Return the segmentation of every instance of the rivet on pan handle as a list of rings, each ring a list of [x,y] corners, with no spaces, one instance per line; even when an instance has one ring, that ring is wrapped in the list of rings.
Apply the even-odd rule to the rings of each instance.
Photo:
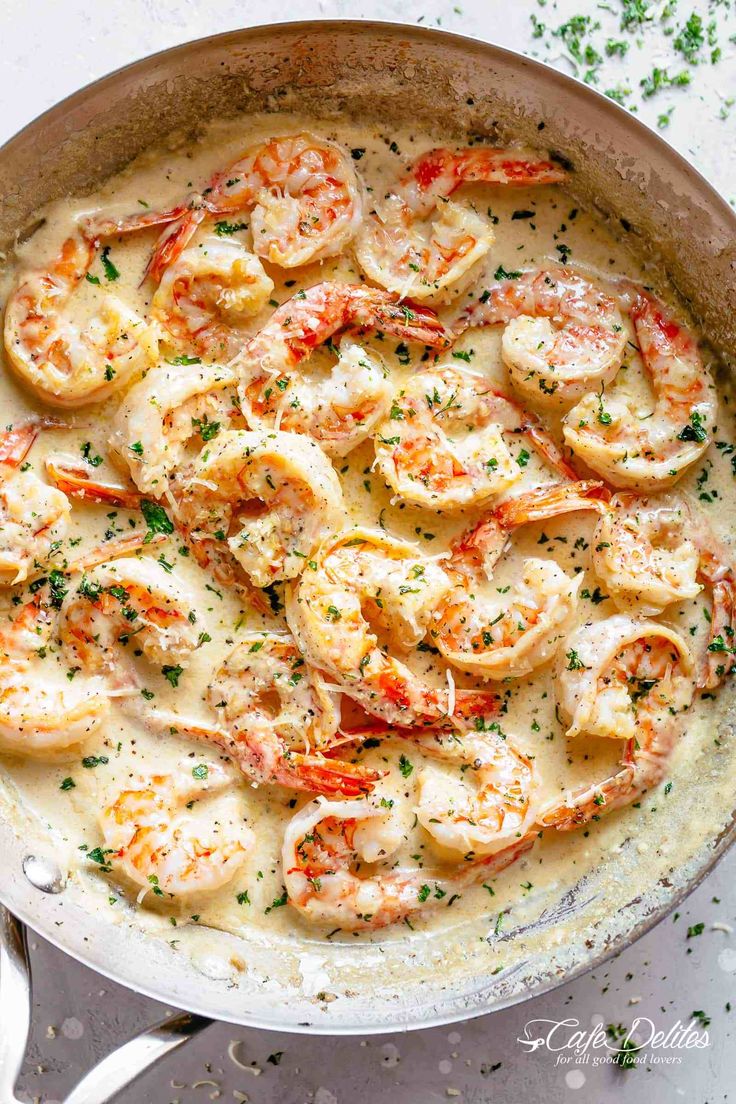
[[[31,1007],[31,980],[24,925],[0,905],[0,1104],[18,1104],[15,1086],[24,1058],[30,1025]],[[64,1104],[105,1104],[158,1060],[210,1025],[212,1021],[204,1017],[183,1013],[178,1013],[146,1029],[108,1055],[89,1071],[66,1098]]]

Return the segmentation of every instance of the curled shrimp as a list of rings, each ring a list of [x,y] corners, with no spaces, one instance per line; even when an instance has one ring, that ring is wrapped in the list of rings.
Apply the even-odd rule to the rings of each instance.
[[[105,676],[111,683],[125,686],[137,685],[130,652],[142,653],[150,663],[185,666],[198,644],[201,627],[194,609],[194,596],[157,562],[149,557],[109,562],[84,574],[77,587],[69,591],[61,608],[59,634],[65,653],[76,669]]]
[[[540,826],[569,830],[629,803],[664,779],[679,732],[679,718],[692,700],[691,657],[687,644],[680,634],[661,624],[619,614],[579,628],[567,640],[565,658],[561,658],[556,683],[559,711],[569,723],[567,736],[588,735],[627,741],[620,770],[602,782],[587,786],[553,801],[539,813]]]
[[[535,418],[510,399],[494,390],[487,379],[478,373],[454,367],[440,367],[415,373],[393,399],[388,418],[376,428],[375,443],[377,461],[383,476],[401,499],[431,509],[454,510],[485,502],[510,486],[520,477],[522,469],[512,455],[503,435],[522,437],[535,448],[548,463],[568,479],[574,475],[555,443]]]
[[[276,581],[295,578],[302,572],[307,558],[324,534],[338,524],[343,514],[342,492],[336,473],[317,444],[304,436],[280,432],[262,433],[232,430],[221,434],[210,444],[205,445],[199,458],[180,476],[177,488],[177,516],[195,557],[204,566],[212,566],[218,579],[226,583],[237,582],[244,572],[255,587],[265,587]]]
[[[217,763],[192,765],[187,759],[175,774],[143,774],[115,796],[102,810],[99,817],[105,846],[103,853],[106,862],[136,884],[156,894],[186,897],[211,892],[230,882],[254,847],[255,836],[244,820],[241,797],[233,790],[233,776]]]
[[[601,483],[584,481],[540,487],[503,503],[455,543],[448,568],[454,583],[435,608],[429,635],[446,659],[457,668],[491,679],[524,676],[551,659],[574,620],[582,575],[568,576],[554,561],[531,557],[524,560],[520,583],[504,594],[484,586],[484,579],[490,581],[512,531],[525,524],[580,510],[604,511],[606,496]]]
[[[62,669],[47,652],[56,622],[56,614],[42,598],[40,589],[9,623],[0,627],[0,745],[4,751],[23,756],[45,757],[82,743],[99,728],[109,712],[110,704],[104,679],[80,670],[70,681],[67,668]]]
[[[643,412],[635,398],[627,396],[621,389],[584,397],[566,416],[563,429],[566,443],[592,469],[616,487],[651,490],[663,489],[673,485],[709,446],[718,411],[717,397],[711,377],[701,358],[695,337],[676,319],[665,305],[647,293],[639,292],[635,297],[631,315],[643,362],[654,392],[654,406]]]
[[[429,309],[402,304],[384,291],[359,285],[325,282],[298,293],[274,312],[266,326],[248,343],[231,365],[240,375],[239,397],[244,415],[252,428],[274,427],[312,435],[330,454],[344,455],[369,436],[378,419],[386,413],[391,393],[382,359],[354,342],[341,343],[336,364],[324,380],[308,380],[303,373],[315,349],[347,326],[376,329],[439,349],[450,343],[448,335],[435,315]]]
[[[14,616],[0,626],[0,746],[12,753],[26,756],[45,757],[83,742],[100,727],[109,712],[111,692],[125,693],[131,684],[121,673],[113,680],[95,664],[88,666],[74,661],[71,667],[61,660],[69,659],[66,651],[57,649],[57,636],[66,599],[70,592],[69,577],[114,556],[123,556],[140,548],[145,539],[145,533],[141,531],[93,550],[63,570],[52,570],[47,578],[35,580],[33,596]],[[135,571],[135,564],[121,569]]]
[[[531,831],[535,822],[535,780],[531,761],[510,743],[497,722],[484,722],[472,729],[467,725],[455,732],[427,731],[412,735],[411,739],[427,755],[459,769],[459,779],[424,766],[418,774],[418,798],[415,810],[419,822],[440,846],[466,856],[494,854],[508,847]]]
[[[189,247],[166,269],[153,297],[151,315],[164,326],[169,335],[185,349],[194,348],[202,356],[222,362],[231,359],[241,348],[245,339],[233,327],[240,319],[254,316],[265,306],[275,286],[265,272],[260,260],[237,240],[211,234]]]
[[[379,632],[389,636],[393,644],[406,651],[421,641],[427,630],[432,610],[451,584],[441,565],[420,555],[412,543],[391,538],[381,531],[361,528],[345,531],[323,543],[305,570],[298,586],[287,595],[286,607],[287,621],[308,662],[330,674],[341,688],[370,713],[390,723],[405,726],[430,723],[448,715],[448,691],[434,689],[413,673],[406,664],[379,647]]]
[[[711,608],[705,658],[698,684],[701,689],[715,689],[736,665],[735,630],[736,624],[736,581],[732,556],[715,535],[703,514],[684,498],[671,494],[650,499],[622,491],[612,498],[609,511],[602,515],[593,537],[593,567],[615,602],[624,610],[633,608],[641,615],[656,615],[673,603],[695,598],[705,585],[711,592]]]
[[[0,586],[24,583],[32,569],[44,568],[66,534],[71,510],[67,496],[59,490],[46,484],[32,470],[22,470],[22,465],[41,429],[52,423],[40,418],[32,418],[24,423],[6,430],[0,439]]]
[[[88,272],[95,255],[95,244],[73,235],[64,242],[58,255],[47,268],[30,272],[23,276],[7,302],[4,331],[5,346],[11,367],[36,394],[51,405],[72,407],[100,401],[125,385],[156,361],[158,353],[158,342],[150,325],[113,295],[105,294],[97,314],[81,328],[63,314],[72,296]]]
[[[478,146],[457,151],[434,149],[422,155],[398,184],[365,219],[356,239],[355,250],[358,261],[370,279],[389,290],[413,299],[442,301],[469,280],[491,247],[495,237],[491,221],[468,206],[449,201],[449,196],[465,183],[526,186],[561,182],[565,177],[565,172],[542,155]]]
[[[173,473],[186,465],[193,448],[213,439],[230,424],[236,409],[235,374],[231,369],[215,364],[188,365],[161,363],[149,371],[145,378],[133,385],[115,414],[109,444],[112,452],[127,468],[140,492],[162,498],[166,496]]]
[[[286,826],[282,851],[282,870],[289,903],[310,923],[325,924],[345,930],[372,930],[401,921],[416,912],[438,907],[468,886],[497,875],[532,846],[533,840],[526,836],[503,850],[452,869],[451,873],[437,876],[420,867],[403,867],[387,861],[394,855],[401,841],[400,831],[395,822],[396,813],[386,809],[376,797],[334,802],[319,797],[304,806]],[[376,864],[377,869],[366,871],[366,864]]]
[[[178,731],[220,747],[243,773],[257,784],[275,784],[310,792],[355,796],[369,792],[381,773],[320,754],[335,744],[340,717],[338,696],[328,685],[323,674],[307,664],[290,634],[282,632],[261,632],[246,635],[217,670],[208,688],[208,700],[220,723],[214,728],[176,717],[172,724]],[[164,714],[157,723],[167,725],[170,719]]]
[[[506,323],[501,342],[502,355],[515,390],[534,405],[568,407],[589,392],[601,387],[613,379],[621,365],[627,338],[624,321],[616,300],[578,273],[566,268],[551,268],[524,272],[515,277],[497,282],[484,292],[480,300],[465,312],[460,328]]]
[[[348,156],[337,144],[308,132],[272,138],[248,149],[237,162],[215,173],[204,190],[164,212],[138,214],[120,219],[94,217],[86,222],[86,234],[102,237],[139,230],[153,225],[168,224],[149,263],[147,274],[159,282],[167,266],[177,260],[200,224],[207,217],[231,217],[250,211],[250,226],[255,253],[274,264],[288,268],[303,265],[340,253],[353,237],[363,217],[362,189]]]

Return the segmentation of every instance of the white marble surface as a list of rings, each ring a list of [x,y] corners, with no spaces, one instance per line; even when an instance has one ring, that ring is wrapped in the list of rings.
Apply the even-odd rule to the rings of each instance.
[[[714,1104],[732,1098],[736,1077],[732,1000],[736,1010],[736,939],[729,925],[736,924],[736,855],[730,855],[673,917],[602,969],[527,1005],[468,1023],[406,1035],[333,1040],[283,1035],[216,1025],[119,1097],[123,1104],[159,1104],[249,1100],[256,1104],[427,1104],[454,1099],[466,1104],[626,1100],[626,1104]],[[80,85],[143,55],[205,34],[268,21],[274,10],[251,2],[186,0],[4,0],[0,8],[0,39],[2,43],[0,141]],[[736,197],[736,115],[727,101],[736,94],[736,48],[727,38],[736,32],[736,14],[727,0],[684,3],[669,24],[680,26],[694,8],[719,22],[723,56],[717,65],[699,64],[690,87],[663,91],[642,103],[638,84],[656,65],[673,74],[688,67],[661,33],[663,1],[649,5],[657,19],[637,32],[626,58],[607,58],[600,72],[601,88],[626,84],[634,91],[627,98],[650,124],[674,107],[665,136],[698,164],[728,198]],[[20,1085],[22,1099],[59,1102],[85,1069],[111,1046],[162,1015],[162,1007],[110,984],[41,941],[32,947],[35,976],[33,1040]],[[604,24],[593,36],[598,52],[609,36],[617,39],[622,0],[602,4],[523,0],[348,0],[284,0],[277,11],[280,19],[346,17],[404,20],[473,35],[536,54],[571,72],[566,48],[558,36],[532,37],[531,14],[553,29],[578,13]],[[528,1020],[574,1018],[585,1031],[598,1023],[631,1024],[635,1016],[648,1017],[664,1032],[697,1009],[710,1017],[708,1047],[695,1050],[662,1049],[656,1062],[631,1070],[589,1063],[558,1065],[555,1054],[542,1047],[532,1054],[518,1041]],[[237,1038],[239,1059],[253,1067],[243,1072],[228,1058],[228,1044]],[[702,934],[688,936],[688,928],[703,923]]]

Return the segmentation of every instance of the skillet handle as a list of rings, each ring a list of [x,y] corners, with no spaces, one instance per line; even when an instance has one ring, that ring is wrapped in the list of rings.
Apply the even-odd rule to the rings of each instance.
[[[0,904],[0,1104],[18,1104],[15,1094],[15,1086],[24,1058],[31,1022],[31,980],[25,926]],[[114,1050],[88,1072],[66,1098],[64,1104],[105,1104],[130,1084],[160,1058],[182,1045],[214,1022],[207,1018],[187,1013],[178,1013],[151,1026]]]
[[[14,1089],[24,1060],[31,1020],[31,980],[25,926],[0,904],[0,1104],[17,1104]]]
[[[211,1019],[188,1013],[178,1013],[151,1026],[117,1048],[95,1065],[82,1079],[65,1099],[64,1104],[105,1104],[134,1081],[160,1058],[181,1046],[212,1023]]]

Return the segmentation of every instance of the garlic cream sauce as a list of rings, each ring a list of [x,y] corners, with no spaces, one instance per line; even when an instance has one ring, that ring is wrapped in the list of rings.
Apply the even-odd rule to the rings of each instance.
[[[93,858],[102,842],[97,816],[102,803],[140,773],[187,770],[219,760],[218,750],[173,734],[154,734],[116,706],[101,732],[53,762],[4,756],[1,769],[16,800],[47,826],[62,866],[84,887],[92,907],[105,909],[112,920],[137,909],[139,921],[174,938],[170,928],[196,924],[263,938],[323,940],[327,932],[307,926],[285,902],[279,849],[286,821],[309,797],[276,787],[256,787],[232,770],[242,816],[255,833],[257,846],[232,882],[206,900],[178,901],[126,885]],[[235,161],[249,145],[273,135],[308,129],[346,146],[371,196],[379,197],[417,155],[442,141],[440,136],[286,116],[263,116],[212,125],[201,139],[174,140],[142,156],[93,195],[58,202],[40,213],[41,225],[5,267],[1,283],[4,302],[23,268],[40,266],[54,254],[79,217],[101,209],[111,214],[166,207],[202,185],[214,170]],[[500,914],[523,915],[524,904],[553,889],[557,895],[604,862],[617,863],[622,844],[654,821],[666,838],[670,862],[677,862],[678,790],[697,768],[700,751],[712,739],[719,701],[696,700],[673,761],[669,781],[631,807],[573,834],[548,832],[533,850],[487,885],[468,889],[456,900],[417,914],[410,923],[372,933],[332,935],[333,941],[411,940],[454,925],[465,939],[503,924]],[[470,292],[477,297],[500,266],[508,272],[567,260],[589,269],[592,280],[624,275],[656,287],[670,303],[674,299],[605,224],[559,187],[510,188],[481,186],[465,186],[457,198],[493,215],[496,241]],[[166,543],[142,554],[165,558],[167,568],[196,592],[197,623],[206,637],[175,686],[143,659],[137,668],[146,691],[139,708],[170,709],[203,720],[211,716],[203,698],[213,671],[247,630],[284,627],[278,587],[273,591],[273,615],[260,615],[211,580],[194,562],[175,533]],[[528,677],[489,685],[506,697],[501,729],[534,762],[543,801],[579,784],[605,778],[615,766],[622,747],[590,736],[567,739],[555,713],[554,675],[548,666]],[[375,468],[371,441],[334,463],[344,491],[349,523],[383,527],[388,533],[414,541],[420,554],[440,555],[483,511],[446,515],[396,502]],[[617,612],[589,566],[594,514],[580,513],[526,526],[515,534],[493,580],[498,588],[518,579],[523,556],[552,557],[567,573],[583,572],[579,622]],[[413,809],[417,777],[422,768],[445,773],[450,788],[464,785],[460,772],[424,758],[412,744],[394,739],[348,754],[356,761],[389,771],[375,792],[393,800],[405,832],[400,860],[433,866],[439,859],[429,836],[417,826]],[[697,500],[718,533],[727,539],[736,500],[731,460],[733,429],[728,393],[719,382],[720,410],[715,443],[678,485]],[[100,283],[82,282],[70,309],[82,321],[104,294],[111,291],[145,316],[150,308],[150,283],[140,283],[157,231],[110,239],[108,258],[120,275],[111,283],[98,256],[91,271]],[[102,405],[62,412],[65,426],[42,433],[28,459],[34,471],[43,476],[45,455],[53,450],[103,458],[95,473],[114,482],[121,478],[107,458],[107,435],[119,394]],[[59,564],[140,524],[140,514],[74,501],[71,530],[58,558]],[[253,334],[295,291],[326,279],[359,282],[361,274],[349,250],[338,258],[292,271],[264,264],[275,285],[271,303],[242,329]],[[472,367],[508,390],[507,374],[500,357],[500,328],[468,331],[451,352],[440,354],[439,363]],[[396,385],[427,362],[418,347],[375,336],[365,339],[384,357]],[[7,367],[0,379],[2,424],[17,423],[39,406]],[[669,608],[660,620],[681,631],[697,653],[708,628],[702,601]],[[511,494],[555,478],[521,439],[512,447],[522,473]],[[650,403],[650,393],[635,348],[630,343],[619,382]],[[438,686],[445,685],[445,665],[425,649],[410,653],[406,662]],[[21,586],[2,595],[3,610],[13,613],[13,594],[28,595]],[[322,350],[310,363],[309,372],[331,363],[330,353]],[[481,685],[470,676],[454,672],[457,687]],[[560,426],[545,413],[544,423],[558,435]],[[64,662],[51,649],[43,663]],[[248,245],[248,228],[237,236]],[[439,311],[452,316],[456,304]]]

